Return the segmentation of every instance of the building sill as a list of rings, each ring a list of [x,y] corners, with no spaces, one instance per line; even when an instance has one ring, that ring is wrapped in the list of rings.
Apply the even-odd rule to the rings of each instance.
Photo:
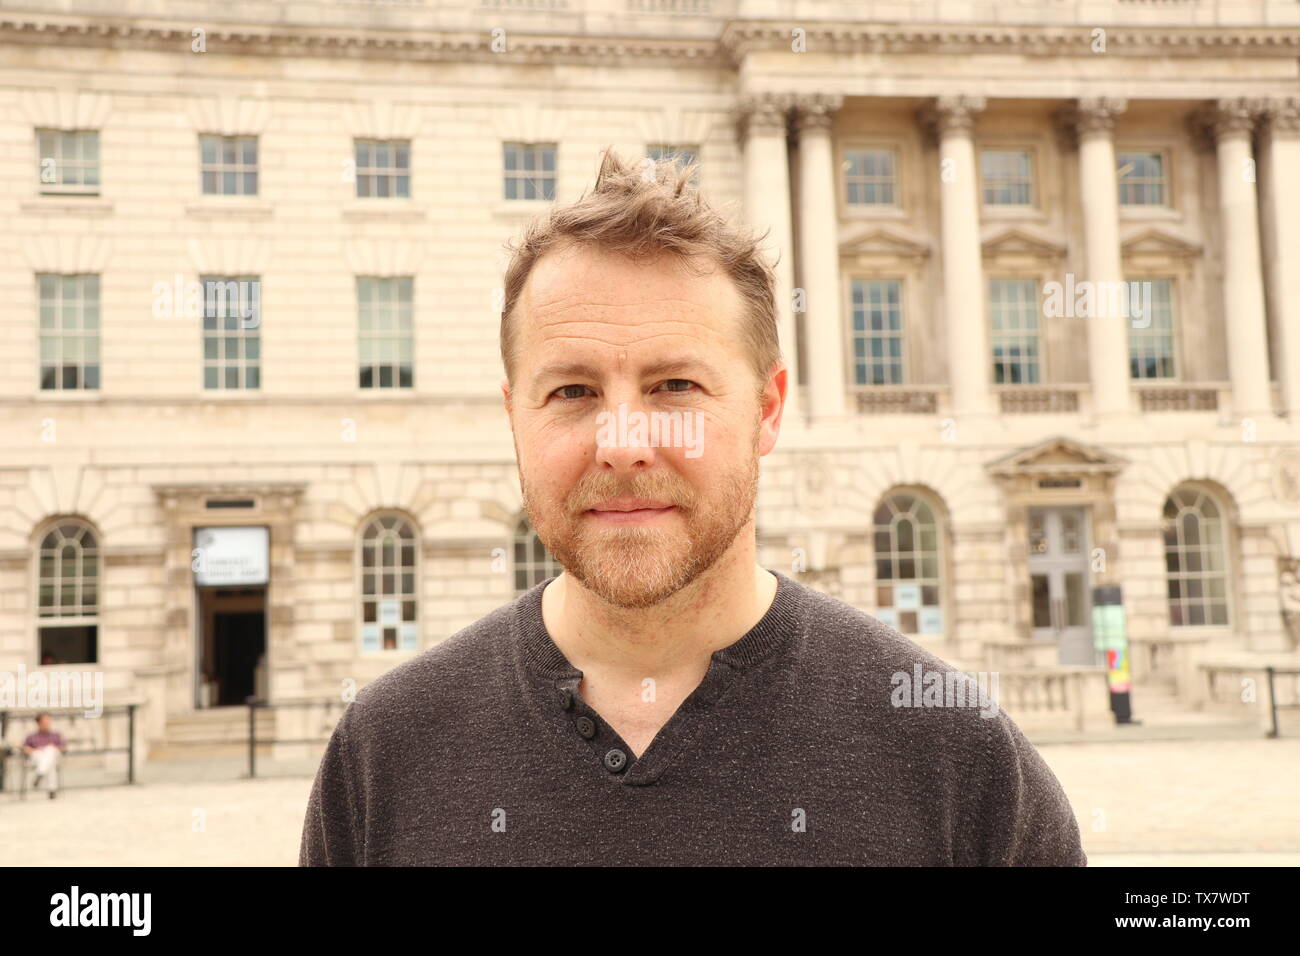
[[[418,221],[427,219],[427,207],[407,199],[391,198],[372,198],[357,200],[344,205],[341,210],[341,217],[351,220]]]
[[[39,199],[21,202],[19,208],[24,215],[47,215],[54,214],[63,215],[100,217],[112,215],[114,207],[113,202],[96,196],[73,194],[45,194]]]
[[[273,205],[262,201],[250,201],[237,197],[207,197],[186,206],[186,216],[198,219],[270,219],[273,215]]]

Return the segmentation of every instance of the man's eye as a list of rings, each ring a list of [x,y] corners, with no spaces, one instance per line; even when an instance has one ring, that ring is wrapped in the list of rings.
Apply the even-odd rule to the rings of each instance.
[[[662,384],[669,387],[665,390],[680,392],[688,391],[692,387],[696,387],[696,383],[690,380],[678,379],[669,379]]]
[[[576,399],[584,397],[583,391],[591,391],[587,386],[577,385],[566,385],[555,390],[552,394],[567,399]]]

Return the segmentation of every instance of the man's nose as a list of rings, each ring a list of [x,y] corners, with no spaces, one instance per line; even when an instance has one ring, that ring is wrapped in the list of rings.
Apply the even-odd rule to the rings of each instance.
[[[598,417],[596,441],[596,461],[599,466],[617,472],[632,473],[650,468],[656,461],[656,451],[651,442],[651,421],[649,413],[637,395],[610,393],[604,409]]]

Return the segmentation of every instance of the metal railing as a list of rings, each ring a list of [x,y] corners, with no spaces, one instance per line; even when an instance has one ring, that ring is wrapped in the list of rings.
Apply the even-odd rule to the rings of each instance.
[[[95,717],[86,716],[83,708],[17,708],[0,711],[0,793],[4,790],[6,765],[12,749],[6,742],[11,717],[31,719],[40,713],[49,713],[52,723],[58,721],[64,728],[69,728],[67,732],[58,731],[65,742],[66,749],[62,758],[125,754],[127,759],[127,786],[135,783],[136,750],[135,745],[136,711],[140,705],[133,703],[106,707]],[[126,715],[126,746],[108,746],[109,733],[106,729],[101,733],[99,728],[107,728],[107,724],[98,724],[106,717]],[[80,734],[81,722],[95,721],[96,731],[90,734]],[[100,739],[104,744],[88,747],[75,745]],[[21,743],[12,751],[22,758]],[[68,787],[61,785],[59,789],[79,789],[79,786]],[[86,784],[81,787],[100,786],[105,784]]]
[[[256,750],[259,745],[304,745],[323,744],[327,742],[339,717],[349,704],[339,698],[326,698],[268,701],[249,698],[247,702],[248,712],[248,735],[247,739],[249,778],[256,778],[257,772]],[[280,709],[298,709],[318,707],[323,709],[323,736],[300,738],[257,738],[257,714],[259,710],[273,712]],[[330,719],[334,711],[338,712],[334,719]]]
[[[1268,695],[1270,710],[1270,729],[1267,736],[1275,738],[1280,736],[1278,709],[1300,709],[1300,668],[1277,668],[1269,665],[1265,669],[1267,677]],[[1278,674],[1286,675],[1292,678],[1290,685],[1290,698],[1287,702],[1279,704],[1275,679]]]

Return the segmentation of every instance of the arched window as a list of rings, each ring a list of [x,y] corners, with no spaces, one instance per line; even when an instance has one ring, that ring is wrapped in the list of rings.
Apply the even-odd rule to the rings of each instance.
[[[531,527],[526,518],[521,518],[516,528],[514,539],[514,577],[516,594],[521,594],[537,584],[560,574],[563,569],[550,555],[545,546]]]
[[[909,493],[897,493],[886,496],[876,510],[874,517],[874,546],[876,566],[877,618],[906,634],[943,634],[943,619],[941,599],[942,581],[938,525],[932,507],[920,496]]]
[[[371,517],[364,526],[360,542],[360,558],[362,618],[362,651],[398,650],[409,651],[419,650],[418,602],[416,582],[418,538],[410,521],[398,514],[382,514]]]
[[[39,664],[97,663],[97,620],[100,570],[98,545],[94,532],[82,522],[70,520],[59,522],[42,536],[38,554],[38,616]]]
[[[1174,626],[1228,625],[1227,566],[1222,509],[1208,493],[1194,486],[1184,486],[1175,490],[1165,502],[1162,521],[1164,535],[1170,624]]]

